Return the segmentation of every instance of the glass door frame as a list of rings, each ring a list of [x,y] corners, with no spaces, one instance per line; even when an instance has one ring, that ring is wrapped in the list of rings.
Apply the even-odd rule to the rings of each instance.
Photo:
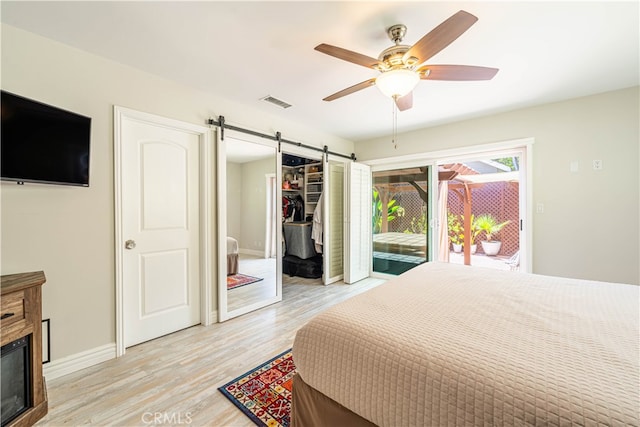
[[[433,236],[437,231],[435,218],[436,212],[434,204],[438,202],[436,197],[437,190],[437,164],[435,159],[415,159],[396,162],[388,162],[376,164],[371,164],[372,188],[373,190],[373,176],[374,172],[389,171],[419,167],[429,167],[429,176],[427,188],[428,199],[427,206],[428,223],[426,262],[432,262],[437,254],[433,246],[437,244],[437,239]],[[397,276],[397,275],[373,271],[373,262],[370,262],[370,276],[372,277],[389,279]],[[370,260],[373,260],[373,233],[371,232],[369,237],[372,242],[369,256]],[[373,210],[371,205],[370,212]],[[366,164],[369,162],[362,162]],[[436,184],[434,188],[434,181]]]
[[[519,206],[519,250],[520,254],[519,263],[519,271],[528,272],[532,272],[532,221],[531,210],[533,205],[531,188],[532,176],[531,156],[533,139],[527,139],[530,143],[523,145],[494,149],[483,151],[476,151],[446,156],[441,156],[436,160],[437,164],[443,164],[477,160],[503,157],[514,156],[519,158],[519,198],[518,202]]]
[[[438,260],[438,244],[437,240],[440,226],[436,220],[437,211],[435,211],[437,202],[438,164],[451,159],[481,155],[488,155],[495,152],[503,152],[509,150],[516,152],[521,156],[521,164],[520,181],[521,185],[520,198],[521,234],[520,247],[524,249],[524,253],[520,260],[520,271],[529,272],[533,271],[532,253],[533,222],[532,210],[533,202],[532,176],[533,172],[533,146],[536,140],[531,137],[517,139],[420,153],[362,161],[360,162],[371,167],[371,172],[385,170],[399,169],[407,167],[424,166],[431,165],[432,177],[429,190],[430,196],[430,220],[431,237],[429,243],[431,260]],[[370,270],[370,276],[389,279],[397,276],[373,272],[372,264]],[[372,243],[368,254],[372,260]],[[371,211],[371,201],[368,207]]]

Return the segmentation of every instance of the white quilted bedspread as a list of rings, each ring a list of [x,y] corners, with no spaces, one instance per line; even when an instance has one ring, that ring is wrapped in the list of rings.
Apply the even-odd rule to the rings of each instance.
[[[639,358],[639,315],[639,286],[569,279],[436,263],[427,263],[367,292],[323,312],[298,331],[293,348],[293,357],[298,371],[305,382],[332,399],[379,426],[521,425],[639,425],[640,395]]]
[[[227,237],[227,254],[237,254],[239,250],[239,248],[238,241],[234,238],[230,237]]]

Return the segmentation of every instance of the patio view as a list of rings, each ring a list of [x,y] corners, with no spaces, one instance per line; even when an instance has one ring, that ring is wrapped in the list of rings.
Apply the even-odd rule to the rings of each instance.
[[[430,167],[373,172],[372,176],[373,180],[373,271],[397,275],[429,260],[428,239],[429,235],[428,198],[427,188]]]
[[[446,224],[440,231],[438,238],[438,260],[448,262],[516,271],[519,267],[520,244],[519,239],[519,161],[516,156],[489,160],[480,160],[438,165],[438,197],[433,199],[437,206],[433,211],[440,224]],[[428,186],[429,167],[373,172],[373,271],[397,275],[431,259],[431,252],[428,244],[430,229]]]

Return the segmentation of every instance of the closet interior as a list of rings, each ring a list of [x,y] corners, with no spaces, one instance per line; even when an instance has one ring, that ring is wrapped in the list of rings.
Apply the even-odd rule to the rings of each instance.
[[[283,234],[283,262],[282,270],[283,274],[311,279],[321,279],[323,274],[322,227],[323,161],[283,153],[282,158],[282,212]]]

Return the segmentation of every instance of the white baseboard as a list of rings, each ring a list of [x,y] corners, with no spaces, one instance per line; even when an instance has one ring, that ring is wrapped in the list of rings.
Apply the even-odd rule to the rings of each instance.
[[[116,358],[116,345],[113,343],[99,347],[65,357],[58,360],[55,360],[43,365],[43,373],[46,379],[49,381],[91,366]]]
[[[265,255],[264,251],[259,251],[257,250],[240,248],[239,251],[239,253],[244,254],[251,255],[259,257],[264,257]]]

